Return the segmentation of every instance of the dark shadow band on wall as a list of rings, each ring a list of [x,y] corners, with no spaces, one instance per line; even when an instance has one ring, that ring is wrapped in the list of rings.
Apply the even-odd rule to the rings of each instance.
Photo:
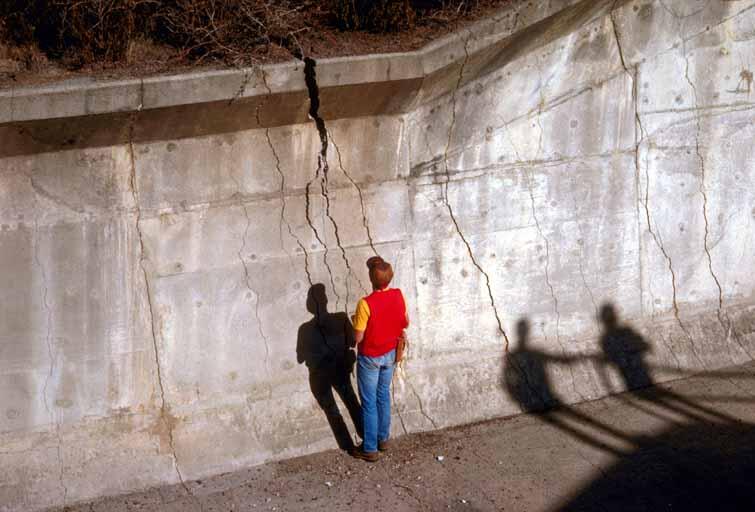
[[[309,98],[306,90],[294,92],[244,98],[231,102],[227,100],[143,110],[133,126],[133,142],[138,143],[181,139],[238,132],[245,130],[277,127],[308,122]],[[121,145],[127,143],[132,114],[128,112],[115,113],[21,122],[0,125],[0,157],[28,155],[50,152]],[[414,79],[325,88],[321,91],[322,115],[327,119],[333,119],[395,114],[401,111],[405,101],[409,103],[419,89],[422,79]]]

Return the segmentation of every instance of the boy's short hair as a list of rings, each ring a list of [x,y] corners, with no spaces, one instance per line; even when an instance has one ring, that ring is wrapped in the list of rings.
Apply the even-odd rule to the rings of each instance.
[[[369,270],[369,277],[371,282],[375,288],[380,289],[386,288],[390,283],[394,275],[393,270],[391,265],[378,256],[373,256],[367,260],[367,266]]]

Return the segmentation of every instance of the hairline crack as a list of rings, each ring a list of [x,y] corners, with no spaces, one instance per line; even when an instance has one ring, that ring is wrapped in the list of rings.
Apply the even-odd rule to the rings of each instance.
[[[623,49],[615,16],[615,7],[619,0],[615,0],[609,15],[621,64],[627,75],[632,81],[632,98],[634,106],[635,126],[635,166],[638,176],[642,166],[640,159],[640,149],[646,139],[647,133],[643,125],[639,109],[638,86],[638,77],[639,67],[635,64],[633,73],[629,67]],[[646,150],[645,159],[645,194],[644,201],[638,197],[638,199],[644,206],[648,231],[661,252],[667,263],[671,278],[672,294],[672,306],[675,318],[680,328],[689,341],[693,353],[704,368],[705,364],[698,353],[692,337],[681,319],[677,298],[676,275],[672,265],[672,260],[665,248],[659,234],[653,231],[649,206],[649,189],[650,183],[648,154]]]
[[[146,257],[144,240],[141,225],[142,212],[141,208],[136,169],[136,159],[134,145],[134,131],[140,113],[144,105],[144,82],[143,77],[140,81],[140,101],[138,107],[129,117],[129,122],[127,130],[127,146],[130,169],[129,183],[132,194],[136,216],[135,225],[138,237],[139,253],[139,265],[143,275],[151,330],[151,335],[155,358],[156,370],[160,395],[160,409],[158,421],[162,422],[167,431],[169,444],[174,468],[180,484],[188,495],[203,509],[202,503],[190,489],[182,474],[175,446],[174,429],[172,422],[165,417],[171,414],[166,399],[165,389],[162,377],[162,370],[157,339],[157,332],[155,326],[155,317],[151,285],[147,268],[145,264]]]
[[[490,277],[477,260],[474,255],[470,244],[462,232],[459,224],[448,198],[448,185],[450,181],[449,166],[448,157],[453,136],[453,132],[456,121],[457,93],[461,86],[463,79],[465,69],[470,57],[468,45],[471,34],[464,39],[459,32],[458,37],[463,42],[464,57],[459,67],[459,74],[454,88],[451,94],[451,122],[449,126],[447,139],[443,158],[445,173],[445,181],[441,183],[441,192],[443,200],[457,234],[466,248],[469,257],[472,263],[476,268],[484,277],[491,307],[493,311],[497,324],[498,332],[503,336],[504,340],[505,351],[508,352],[510,343],[506,332],[503,326],[495,301],[491,286]]]

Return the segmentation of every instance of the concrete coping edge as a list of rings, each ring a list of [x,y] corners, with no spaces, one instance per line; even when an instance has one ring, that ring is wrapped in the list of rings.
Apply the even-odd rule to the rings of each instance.
[[[292,61],[235,69],[223,69],[120,80],[104,80],[93,78],[75,78],[57,83],[0,90],[0,124],[18,122],[127,112],[221,101],[230,101],[264,95],[306,91],[302,61]],[[319,88],[323,88],[422,78],[434,72],[462,61],[467,53],[474,53],[574,4],[581,0],[561,0],[527,5],[526,0],[517,0],[501,8],[496,15],[476,22],[470,26],[442,37],[415,51],[326,58],[318,60],[316,69]]]

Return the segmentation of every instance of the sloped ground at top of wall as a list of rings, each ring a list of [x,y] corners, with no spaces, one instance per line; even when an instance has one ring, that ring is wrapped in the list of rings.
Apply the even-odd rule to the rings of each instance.
[[[237,69],[211,71],[122,80],[104,80],[83,77],[40,86],[13,86],[0,91],[0,123],[46,120],[131,112],[191,105],[210,104],[211,109],[229,101],[239,105],[272,95],[284,95],[273,111],[288,103],[307,103],[306,88],[301,60],[292,59],[288,62]],[[570,7],[581,4],[576,13],[585,12],[585,5],[594,3],[577,0],[556,0],[534,4],[522,1],[513,2],[491,17],[412,52],[318,59],[317,84],[322,91],[333,89],[333,97],[323,97],[321,114],[325,119],[387,112],[385,94],[401,96],[399,104],[389,104],[392,110],[409,108],[425,77],[444,69],[448,71],[444,88],[454,85],[453,77],[465,54],[489,46],[555,15],[563,13],[543,26],[551,31],[550,39],[570,29],[569,21],[580,21],[580,16],[568,15]],[[308,121],[306,107],[303,111],[260,116],[263,127]],[[365,89],[358,94],[348,94],[348,87],[361,86],[369,91],[370,102],[354,101],[343,103],[345,97],[356,96],[363,100]],[[595,8],[587,6],[587,11],[605,9],[613,0],[600,0]],[[355,107],[371,103],[373,112],[352,111]],[[391,91],[381,90],[391,83]]]

